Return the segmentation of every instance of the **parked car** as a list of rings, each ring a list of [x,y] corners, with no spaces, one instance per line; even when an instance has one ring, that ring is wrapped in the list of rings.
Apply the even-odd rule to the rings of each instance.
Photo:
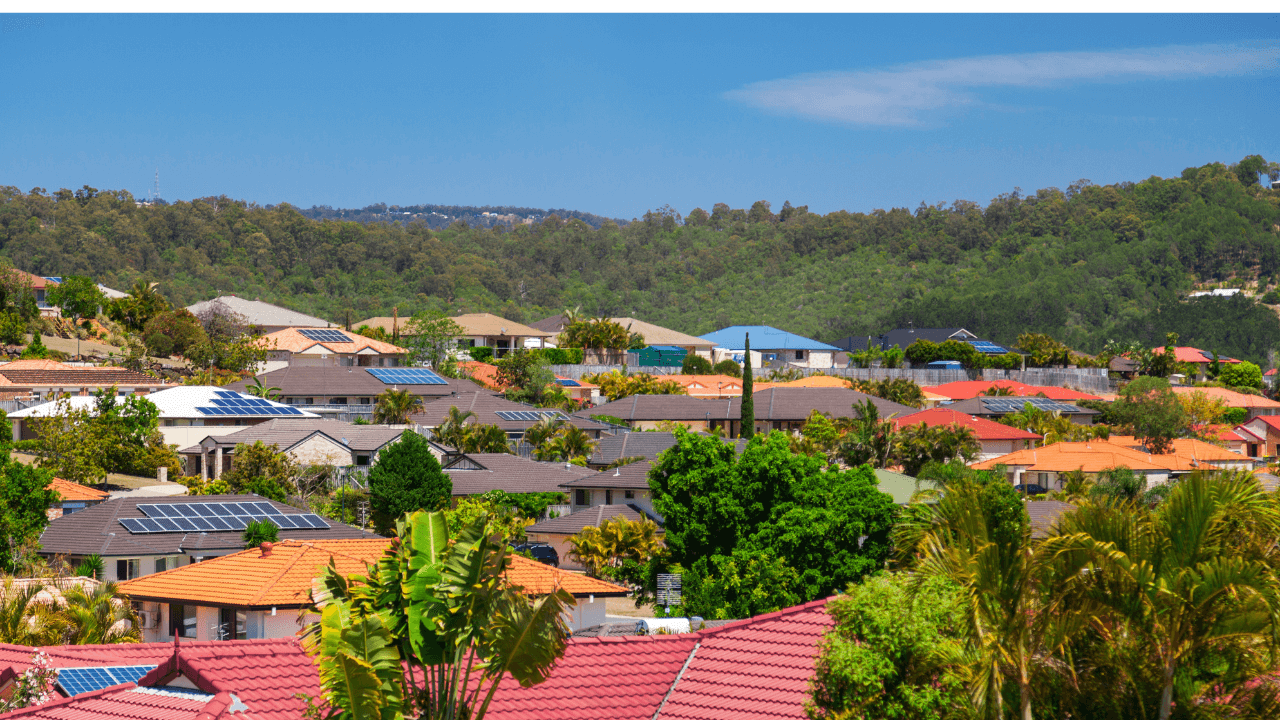
[[[526,542],[509,546],[513,551],[520,552],[527,552],[536,560],[542,563],[558,568],[559,566],[559,559],[557,550],[553,547],[545,543]]]
[[[1015,486],[1015,490],[1026,495],[1039,495],[1047,493],[1049,489],[1037,484],[1022,484]]]

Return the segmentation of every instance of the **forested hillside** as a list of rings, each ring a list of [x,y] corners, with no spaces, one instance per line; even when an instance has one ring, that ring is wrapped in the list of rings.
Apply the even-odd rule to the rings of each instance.
[[[597,229],[611,219],[589,213],[564,209],[553,209],[549,210],[510,206],[466,206],[426,204],[403,206],[380,203],[357,209],[333,208],[329,206],[314,206],[299,211],[306,217],[318,220],[332,219],[362,222],[399,222],[404,223],[421,222],[433,229],[442,229],[461,220],[469,225],[488,228],[496,224],[504,224],[510,227],[518,223],[539,222],[554,214],[564,220],[578,219]]]
[[[984,206],[968,201],[867,213],[814,214],[788,204],[775,213],[763,201],[748,209],[693,209],[684,217],[666,207],[622,228],[608,220],[597,230],[580,220],[551,216],[531,226],[477,228],[458,223],[437,231],[420,222],[394,224],[308,218],[288,204],[266,208],[224,197],[139,208],[127,192],[0,189],[0,253],[18,267],[42,275],[87,274],[110,286],[127,289],[137,277],[160,281],[159,290],[179,305],[226,293],[270,301],[337,321],[431,308],[451,312],[489,311],[528,322],[576,305],[589,313],[635,316],[698,335],[732,323],[767,324],[827,341],[855,334],[876,334],[911,321],[918,326],[959,325],[1008,344],[1022,331],[1046,332],[1086,352],[1098,351],[1109,339],[1162,343],[1165,331],[1179,332],[1183,342],[1258,361],[1280,344],[1280,322],[1271,308],[1243,299],[1183,300],[1196,283],[1260,281],[1265,288],[1280,279],[1280,190],[1263,189],[1256,179],[1269,165],[1256,155],[1241,163],[1188,169],[1179,177],[1099,187],[1083,180],[1066,188],[1004,194]]]

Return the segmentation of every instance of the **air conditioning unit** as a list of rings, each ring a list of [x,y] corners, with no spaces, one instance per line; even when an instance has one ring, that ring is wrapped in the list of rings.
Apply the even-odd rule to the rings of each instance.
[[[159,613],[152,611],[137,611],[140,626],[145,629],[154,629],[157,625]]]

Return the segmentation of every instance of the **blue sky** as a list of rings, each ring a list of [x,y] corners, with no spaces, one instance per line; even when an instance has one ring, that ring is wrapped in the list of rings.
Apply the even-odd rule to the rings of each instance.
[[[1101,183],[1175,175],[1185,167],[1257,154],[1280,162],[1280,15],[900,15],[234,15],[0,15],[0,65],[8,69],[0,131],[0,184],[20,187],[125,189],[144,195],[159,167],[162,196],[171,200],[223,194],[256,202],[358,207],[377,202],[564,207],[628,219],[668,203],[682,213],[722,201],[739,208],[765,198],[777,210],[786,199],[819,212],[899,207],[964,199],[984,203],[1016,186],[1028,192],[1085,178]]]

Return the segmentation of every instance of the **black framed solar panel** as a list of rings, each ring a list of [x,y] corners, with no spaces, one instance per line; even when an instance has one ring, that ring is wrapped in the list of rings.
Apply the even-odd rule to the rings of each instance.
[[[148,517],[120,519],[121,524],[132,533],[209,532],[221,532],[243,530],[249,521],[269,521],[284,529],[329,529],[328,523],[318,516],[310,513],[288,514],[270,503],[259,501],[246,502],[141,504],[137,507]]]
[[[150,532],[142,524],[141,519],[131,518],[125,518],[120,520],[121,524],[125,526],[131,533],[145,533]]]

